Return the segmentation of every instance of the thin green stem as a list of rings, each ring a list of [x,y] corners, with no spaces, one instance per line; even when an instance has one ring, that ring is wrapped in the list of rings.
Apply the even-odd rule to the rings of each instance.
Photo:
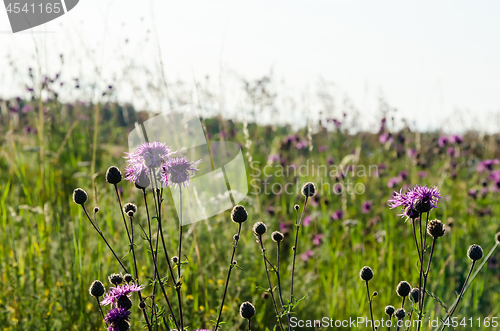
[[[370,295],[369,288],[369,286],[368,281],[365,281],[366,285],[368,301],[369,301],[370,315],[371,315],[372,327],[373,331],[375,331],[374,321],[372,307],[372,299]]]

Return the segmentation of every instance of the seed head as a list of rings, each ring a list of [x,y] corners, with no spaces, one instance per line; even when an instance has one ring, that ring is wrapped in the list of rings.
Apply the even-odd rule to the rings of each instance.
[[[309,182],[305,184],[304,185],[301,190],[302,195],[303,195],[308,198],[313,197],[316,193],[316,188],[314,184],[310,182]]]
[[[131,203],[126,203],[123,207],[124,212],[128,215],[131,216],[137,212],[137,206],[135,204]],[[129,215],[130,212],[132,212],[132,215]]]
[[[409,298],[412,302],[416,303],[419,302],[420,292],[419,288],[414,287],[410,292],[409,297]]]
[[[125,282],[129,283],[133,281],[133,276],[130,274],[128,273],[124,275],[124,278]]]
[[[253,230],[254,234],[258,236],[262,236],[267,230],[267,228],[265,224],[261,222],[256,222],[258,223],[255,223],[252,230]]]
[[[106,180],[108,183],[116,185],[117,184],[122,180],[122,175],[120,171],[117,167],[113,166],[112,166],[108,168],[106,175]]]
[[[428,225],[427,228],[427,233],[434,238],[438,238],[444,235],[445,233],[445,228],[442,222],[441,221],[436,219],[437,220],[431,220]]]
[[[114,273],[109,276],[108,277],[109,282],[114,285],[116,286],[122,283],[123,281],[123,275]]]
[[[281,242],[284,238],[283,234],[282,233],[278,231],[274,231],[271,236],[273,241],[277,242],[277,243]]]
[[[500,244],[500,232],[498,232],[495,236],[495,241]]]
[[[80,188],[78,188],[74,190],[73,195],[73,199],[76,204],[78,204],[82,205],[87,201],[88,197],[87,193],[82,189]]]
[[[233,222],[238,223],[243,223],[246,221],[247,221],[248,216],[247,212],[244,207],[240,205],[236,205],[232,210],[231,214],[231,218]]]
[[[474,244],[470,246],[467,252],[467,256],[473,261],[476,261],[482,258],[483,256],[483,249],[478,245]]]
[[[95,280],[91,285],[89,289],[89,293],[93,296],[95,297],[99,297],[103,295],[105,293],[105,289],[103,284],[101,281],[97,280]]]
[[[397,288],[397,292],[398,296],[403,297],[404,297],[408,296],[411,290],[411,287],[409,283],[405,281],[401,281],[398,285]]]
[[[240,309],[240,313],[241,317],[247,319],[251,319],[255,314],[255,307],[249,302],[245,302],[241,304]]]
[[[121,295],[117,300],[117,305],[119,308],[123,308],[127,310],[129,310],[132,306],[132,302],[128,296],[126,295]]]
[[[386,313],[389,317],[390,318],[392,317],[395,311],[395,308],[392,306],[390,305],[385,307],[385,315]]]
[[[361,269],[360,274],[360,278],[365,281],[368,281],[372,279],[374,274],[372,269],[370,267],[366,266],[365,266]]]
[[[394,316],[399,320],[400,320],[404,319],[406,315],[406,311],[402,308],[398,308],[394,313]]]

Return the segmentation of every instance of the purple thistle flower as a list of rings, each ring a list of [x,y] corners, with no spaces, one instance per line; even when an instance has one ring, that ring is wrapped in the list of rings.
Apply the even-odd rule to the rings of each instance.
[[[469,189],[468,191],[468,195],[474,199],[476,199],[477,198],[478,190],[473,189]]]
[[[461,144],[463,141],[463,137],[458,135],[451,135],[449,138],[449,142],[452,144]]]
[[[413,195],[413,203],[416,210],[422,213],[427,212],[434,208],[437,208],[437,203],[441,197],[439,189],[435,186],[431,188],[431,187],[417,185],[413,189],[414,194]]]
[[[108,331],[124,331],[128,330],[130,326],[129,324],[130,316],[131,312],[123,308],[113,308],[105,315],[105,320],[108,324]]]
[[[326,145],[321,145],[323,146],[319,146],[318,149],[319,152],[324,152],[328,150],[328,146]]]
[[[391,133],[386,133],[388,132],[381,134],[379,137],[379,142],[382,144],[384,144],[388,142],[392,142],[393,141],[393,137]]]
[[[139,286],[138,284],[134,283],[129,283],[131,284],[126,284],[121,286],[113,287],[111,287],[109,291],[104,295],[104,299],[99,303],[102,305],[108,305],[112,304],[122,296],[125,296],[130,297],[132,292],[137,292],[143,289],[144,287],[143,285]]]
[[[402,180],[406,180],[408,176],[408,171],[404,170],[405,171],[401,171],[399,174],[399,176]]]
[[[449,139],[448,138],[447,136],[441,136],[438,141],[438,143],[439,147],[443,147],[447,144]]]
[[[388,188],[392,188],[401,182],[401,177],[393,177],[391,178],[390,178],[387,184]]]
[[[491,171],[493,170],[493,166],[499,164],[500,162],[498,159],[488,159],[483,161],[478,164],[477,169],[478,172],[482,172],[486,170]]]
[[[313,239],[313,244],[317,246],[321,244],[322,239],[324,235],[322,234],[317,234]]]
[[[420,178],[424,178],[428,177],[428,173],[425,171],[420,171],[419,170],[418,175]]]
[[[309,215],[307,215],[303,220],[303,225],[305,226],[309,226],[312,221],[312,217]]]
[[[407,152],[408,157],[413,158],[415,157],[417,153],[415,149],[408,149]]]
[[[195,161],[191,162],[188,158],[184,157],[176,157],[171,159],[163,165],[162,170],[161,179],[162,183],[166,186],[171,183],[172,183],[174,187],[181,186],[187,187],[189,184],[189,178],[194,176],[196,171],[200,170],[194,167],[198,164],[202,162],[202,160]]]
[[[164,143],[157,141],[147,142],[141,144],[132,150],[132,152],[126,154],[125,158],[128,163],[126,167],[126,175],[125,179],[135,183],[142,176],[149,176],[149,170],[160,167],[163,162],[167,162],[172,152],[170,148]]]
[[[309,260],[314,254],[311,250],[307,250],[306,252],[300,255],[300,258],[305,262]]]
[[[362,204],[362,208],[361,208],[363,213],[366,214],[370,212],[372,208],[373,204],[371,201],[366,201]]]
[[[337,210],[333,213],[331,217],[333,218],[331,219],[338,221],[336,220],[341,220],[343,218],[343,214],[342,210],[338,209],[340,210]]]
[[[402,212],[401,214],[398,214],[398,216],[415,219],[419,217],[419,213],[415,210],[414,205],[414,198],[415,192],[411,190],[403,194],[404,193],[399,192],[394,192],[393,197],[388,200],[388,206],[392,209],[399,207],[401,208]]]

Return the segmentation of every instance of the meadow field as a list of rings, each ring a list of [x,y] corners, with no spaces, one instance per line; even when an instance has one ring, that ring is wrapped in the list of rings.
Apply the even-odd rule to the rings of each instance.
[[[477,272],[453,316],[463,323],[455,329],[476,330],[497,330],[496,317],[500,317],[500,251],[497,246],[500,181],[500,135],[473,131],[461,132],[420,131],[405,122],[396,122],[391,113],[381,109],[376,130],[366,131],[361,127],[362,117],[348,111],[333,116],[326,105],[318,121],[294,129],[289,125],[264,125],[249,121],[237,121],[216,113],[200,118],[205,134],[213,142],[234,142],[241,147],[247,171],[238,175],[247,178],[249,193],[240,203],[248,212],[248,220],[242,224],[235,258],[238,268],[232,267],[233,238],[239,227],[231,219],[231,209],[210,218],[183,227],[182,299],[184,327],[190,330],[213,329],[226,284],[228,269],[233,269],[221,315],[222,330],[247,330],[247,321],[239,315],[240,304],[247,301],[255,305],[252,330],[279,330],[260,246],[252,228],[255,222],[264,222],[268,231],[262,236],[269,260],[275,264],[277,246],[271,239],[271,232],[280,231],[285,236],[280,246],[281,289],[272,290],[280,307],[278,296],[289,297],[297,216],[294,205],[299,204],[299,214],[303,213],[305,198],[300,189],[309,181],[315,184],[317,193],[308,199],[301,223],[294,274],[294,304],[292,316],[302,320],[370,318],[370,304],[374,319],[388,319],[383,309],[390,304],[399,309],[402,300],[396,293],[397,284],[405,280],[413,287],[419,287],[419,255],[415,249],[412,221],[400,216],[401,208],[390,209],[389,202],[395,192],[405,191],[419,185],[438,188],[441,196],[429,216],[444,223],[445,234],[436,241],[428,281],[423,330],[432,330],[428,321],[444,318],[461,290],[471,266],[467,251],[471,244],[481,245],[485,254],[473,270]],[[134,264],[114,187],[105,180],[108,167],[117,166],[125,177],[128,134],[138,125],[157,114],[149,109],[137,111],[132,106],[104,99],[98,103],[88,100],[60,102],[49,86],[58,80],[52,76],[42,91],[28,91],[33,95],[1,100],[0,195],[0,330],[101,330],[106,328],[96,300],[88,293],[92,282],[99,279],[109,291],[108,274],[124,272],[78,204],[73,201],[73,191],[80,187],[89,194],[85,206],[91,215],[94,207],[99,207],[95,221],[126,267],[132,271]],[[135,253],[149,320],[157,317],[159,331],[173,327],[164,298],[156,288],[156,313],[150,308],[155,270],[147,240],[136,227]],[[163,235],[170,258],[177,253],[179,222],[169,199],[165,199],[162,208]],[[116,185],[122,201],[137,204],[134,222],[143,226],[148,223],[142,191],[124,179]],[[131,330],[146,329],[138,298],[133,295],[130,319]],[[167,279],[165,289],[178,319],[178,303],[175,286]],[[157,269],[162,278],[168,276],[167,260],[160,245]],[[368,265],[373,271],[368,298],[364,280],[360,280],[360,270]],[[356,327],[297,326],[292,329],[373,329],[364,325]],[[248,110],[258,116],[272,107],[259,108],[259,98]],[[426,258],[433,242],[424,229]],[[269,270],[272,287],[278,286],[275,270]],[[193,100],[178,98],[172,103],[180,106]],[[407,299],[404,308],[408,314],[415,306]],[[280,320],[286,330],[289,321],[285,313]],[[151,209],[153,191],[148,187],[147,192]],[[157,223],[152,222],[154,241]],[[199,107],[205,108],[202,97]]]

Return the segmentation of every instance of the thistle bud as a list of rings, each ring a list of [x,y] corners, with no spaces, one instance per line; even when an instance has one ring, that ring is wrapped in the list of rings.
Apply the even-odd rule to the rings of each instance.
[[[248,220],[248,216],[247,212],[244,207],[240,205],[236,205],[232,210],[231,214],[231,218],[233,222],[238,223],[243,223]]]
[[[124,278],[125,282],[129,283],[133,281],[133,276],[130,274],[128,273],[124,275]]]
[[[444,235],[445,233],[445,229],[443,223],[439,220],[435,219],[437,220],[431,220],[428,225],[427,228],[427,233],[434,238],[436,238],[436,239]]]
[[[97,207],[94,207],[93,211],[95,215],[96,214],[99,212],[99,207],[95,206]]]
[[[390,318],[392,317],[395,311],[395,308],[392,306],[390,305],[385,307],[385,315],[386,313],[389,317]]]
[[[117,184],[122,180],[122,175],[120,171],[117,167],[113,166],[109,167],[106,173],[106,180],[108,183],[116,185]]]
[[[283,234],[282,233],[278,231],[274,231],[271,236],[272,240],[278,243],[282,241],[284,238]]]
[[[255,314],[255,307],[249,302],[245,302],[241,304],[240,309],[240,316],[245,319],[251,319]]]
[[[80,188],[78,188],[74,190],[73,195],[73,201],[77,204],[83,205],[86,201],[87,201],[88,197],[87,193],[82,189]]]
[[[177,256],[173,256],[171,259],[172,263],[177,264],[179,260]]]
[[[414,287],[410,292],[409,297],[409,298],[412,302],[416,303],[419,302],[420,292],[419,288]]]
[[[294,204],[294,210],[297,211],[298,211],[300,207],[299,206],[297,203],[295,206]]]
[[[365,281],[368,281],[372,279],[374,274],[372,269],[370,267],[366,266],[365,266],[361,269],[360,274],[360,278]]]
[[[129,297],[128,297],[125,295],[121,295],[117,300],[117,305],[119,308],[123,308],[127,310],[129,310],[132,306],[132,302]]]
[[[123,281],[123,276],[120,274],[112,273],[108,278],[109,282],[114,285],[116,286],[122,283]]]
[[[406,315],[406,311],[402,308],[399,308],[395,311],[394,316],[399,320],[400,320],[404,319]]]
[[[405,297],[409,295],[411,291],[411,287],[409,283],[405,281],[403,281],[398,284],[396,292],[397,292],[398,296],[403,297]]]
[[[301,190],[302,195],[303,195],[308,198],[313,197],[316,193],[316,188],[314,184],[310,182],[309,182],[305,184],[304,185]]]
[[[95,280],[91,285],[89,289],[89,293],[93,296],[99,298],[97,297],[101,297],[105,292],[105,289],[103,284],[101,281],[97,280]]]
[[[496,243],[499,243],[500,245],[500,232],[499,232],[495,235],[495,239]]]
[[[146,303],[143,301],[141,301],[138,306],[139,306],[140,309],[145,309],[146,307]]]
[[[124,212],[129,216],[133,216],[137,211],[137,206],[135,204],[131,203],[126,203],[123,207]],[[133,215],[129,215],[130,211],[132,214]]]
[[[467,255],[472,261],[476,261],[481,259],[483,256],[483,249],[478,245],[474,244],[470,246],[468,250]]]
[[[253,230],[254,234],[258,236],[262,236],[267,230],[267,228],[265,224],[261,222],[256,222],[258,223],[255,223],[252,230]]]

